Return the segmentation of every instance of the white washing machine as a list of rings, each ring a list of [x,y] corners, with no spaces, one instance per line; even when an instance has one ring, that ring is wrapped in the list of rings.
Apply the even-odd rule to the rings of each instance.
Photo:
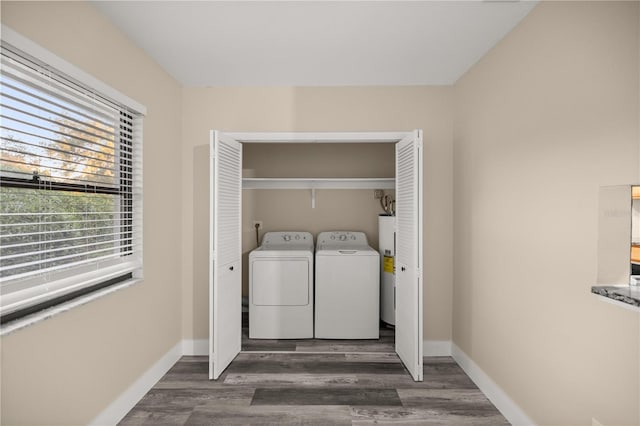
[[[315,290],[315,337],[333,339],[379,339],[379,304],[380,260],[379,253],[368,245],[366,234],[359,232],[334,231],[320,233],[317,238],[316,253]]]
[[[313,338],[313,316],[314,298],[313,289],[314,249],[313,236],[307,232],[269,232],[264,235],[261,246],[251,252],[249,256],[249,337],[259,339],[290,339]]]

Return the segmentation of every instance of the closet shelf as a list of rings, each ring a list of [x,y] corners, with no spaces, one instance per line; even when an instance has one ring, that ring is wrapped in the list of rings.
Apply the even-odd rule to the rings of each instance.
[[[243,189],[395,189],[395,178],[242,178],[242,185]]]

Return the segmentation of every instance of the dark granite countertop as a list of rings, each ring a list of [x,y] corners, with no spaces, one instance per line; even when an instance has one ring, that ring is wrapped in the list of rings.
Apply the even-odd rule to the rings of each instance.
[[[614,285],[610,286],[594,286],[590,289],[592,293],[615,300],[640,308],[640,286],[620,285]]]

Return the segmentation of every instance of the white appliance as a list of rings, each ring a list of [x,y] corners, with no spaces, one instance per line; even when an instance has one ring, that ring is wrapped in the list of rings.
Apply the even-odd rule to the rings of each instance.
[[[381,320],[390,325],[395,325],[396,320],[395,313],[395,231],[396,217],[389,215],[379,215],[379,252],[381,257],[380,272],[380,316]]]
[[[366,234],[359,232],[334,231],[320,233],[317,238],[315,284],[315,337],[334,339],[379,339],[379,287],[380,277],[379,266],[380,260],[379,253],[368,245]]]
[[[249,256],[249,337],[259,339],[296,339],[313,337],[313,314],[314,298],[313,289],[314,249],[313,236],[307,232],[269,232],[264,235],[261,246],[251,252]]]

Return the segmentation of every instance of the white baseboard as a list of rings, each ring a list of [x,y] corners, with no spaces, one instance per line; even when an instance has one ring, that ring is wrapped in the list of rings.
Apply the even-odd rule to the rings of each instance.
[[[182,342],[178,342],[174,347],[169,350],[166,354],[145,372],[105,409],[89,423],[92,425],[114,425],[121,421],[124,417],[135,405],[166,373],[178,360],[182,355]]]
[[[182,341],[182,355],[191,356],[201,356],[208,355],[209,344],[208,339],[186,339]]]
[[[427,357],[446,356],[451,356],[451,341],[425,340],[423,343],[423,356]]]
[[[478,387],[512,425],[536,425],[533,421],[476,363],[454,343],[451,343],[451,354],[454,359]]]

